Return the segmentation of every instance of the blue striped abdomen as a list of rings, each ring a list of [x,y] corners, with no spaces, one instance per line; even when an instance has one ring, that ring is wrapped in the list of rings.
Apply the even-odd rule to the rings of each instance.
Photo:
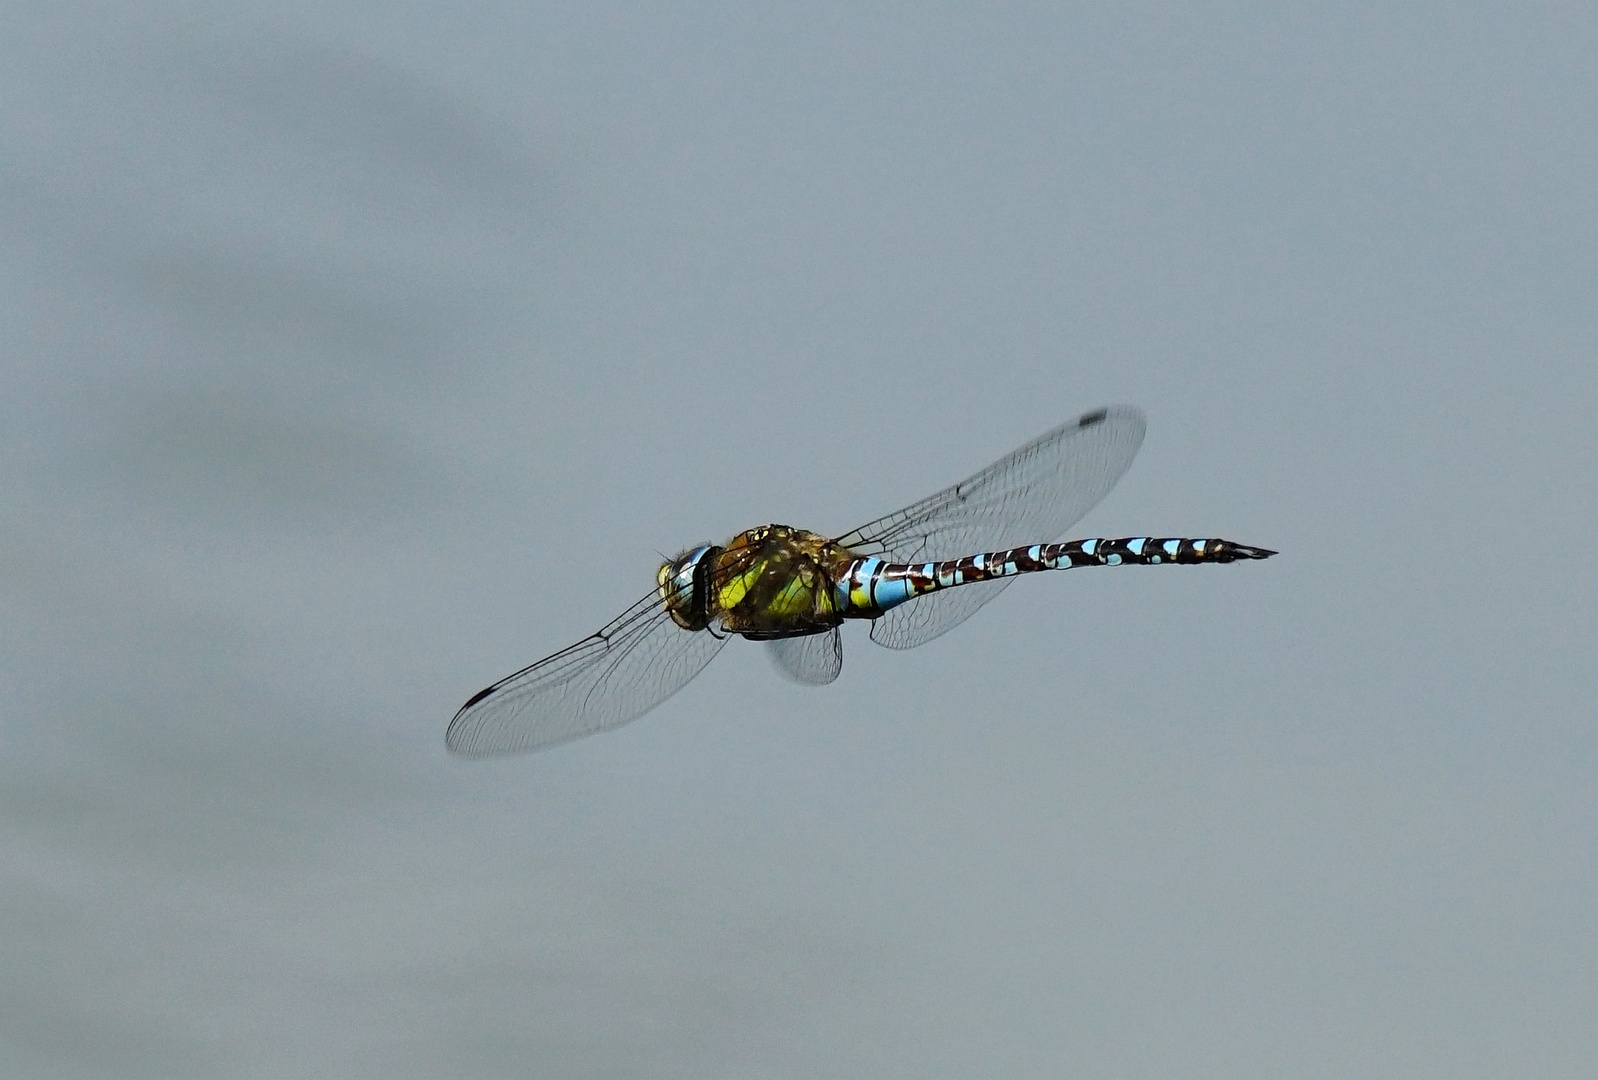
[[[873,618],[918,596],[941,589],[1039,571],[1089,566],[1227,563],[1241,559],[1264,559],[1276,552],[1217,539],[1131,537],[1119,539],[1094,538],[1055,544],[1044,544],[979,554],[955,560],[915,564],[894,564],[872,557],[856,559],[835,585],[835,607],[844,617]]]

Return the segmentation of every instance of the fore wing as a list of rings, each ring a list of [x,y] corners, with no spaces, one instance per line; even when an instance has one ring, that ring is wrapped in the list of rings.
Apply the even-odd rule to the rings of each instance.
[[[1092,411],[1044,434],[963,481],[836,539],[839,544],[857,552],[904,564],[938,561],[1058,539],[1106,495],[1128,468],[1142,442],[1146,424],[1140,411],[1126,405]],[[965,620],[1013,579],[1000,579],[932,593],[891,610],[873,622],[871,639],[888,647],[906,649],[931,640]]]
[[[708,631],[687,631],[675,624],[655,591],[597,633],[500,681],[474,696],[454,717],[445,736],[448,750],[464,756],[481,757],[540,749],[630,722],[677,691],[708,663],[725,642]]]

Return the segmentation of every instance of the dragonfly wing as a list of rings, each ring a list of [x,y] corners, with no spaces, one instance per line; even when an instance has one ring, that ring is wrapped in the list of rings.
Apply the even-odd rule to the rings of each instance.
[[[768,653],[776,667],[787,677],[799,683],[810,685],[824,685],[833,682],[841,672],[842,662],[841,634],[835,626],[829,631],[819,634],[768,640]]]
[[[836,542],[854,551],[902,563],[938,561],[1058,539],[1107,494],[1131,464],[1145,433],[1145,417],[1134,407],[1118,406],[1090,412],[1046,433],[960,483],[839,537]],[[1011,578],[932,593],[890,610],[872,623],[872,640],[892,648],[910,648],[937,637],[964,620],[1000,592]]]
[[[597,633],[500,681],[474,696],[454,717],[445,736],[448,750],[465,756],[482,757],[539,749],[626,724],[666,699],[693,678],[714,656],[725,642],[708,631],[687,631],[676,625],[654,591]]]

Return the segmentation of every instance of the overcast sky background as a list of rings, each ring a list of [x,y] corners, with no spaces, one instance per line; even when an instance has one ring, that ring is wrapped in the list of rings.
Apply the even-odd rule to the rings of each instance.
[[[1590,5],[962,5],[542,3],[5,4],[0,56],[0,1075],[22,1077],[1590,1077],[1598,1066],[1598,511],[1598,75],[1598,16]],[[823,690],[782,682],[756,647],[735,642],[687,689],[634,726],[539,755],[474,764],[444,754],[446,721],[481,686],[598,628],[649,587],[660,555],[772,520],[836,534],[956,480],[1070,415],[1115,401],[1145,408],[1150,432],[1132,472],[1073,535],[1216,535],[1282,550],[1267,564],[1050,574],[1018,584],[951,635],[904,654],[847,633],[844,676]]]

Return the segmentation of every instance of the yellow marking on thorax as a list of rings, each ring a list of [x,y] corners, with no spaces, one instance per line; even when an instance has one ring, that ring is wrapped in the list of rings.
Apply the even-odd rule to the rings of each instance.
[[[807,567],[793,575],[772,600],[768,608],[769,613],[780,616],[791,616],[812,613],[817,606],[816,602],[818,595],[814,572]],[[821,597],[823,611],[830,611],[830,596]]]
[[[717,592],[718,606],[721,610],[730,610],[736,607],[744,598],[764,571],[766,560],[758,558],[747,570],[727,580]]]

